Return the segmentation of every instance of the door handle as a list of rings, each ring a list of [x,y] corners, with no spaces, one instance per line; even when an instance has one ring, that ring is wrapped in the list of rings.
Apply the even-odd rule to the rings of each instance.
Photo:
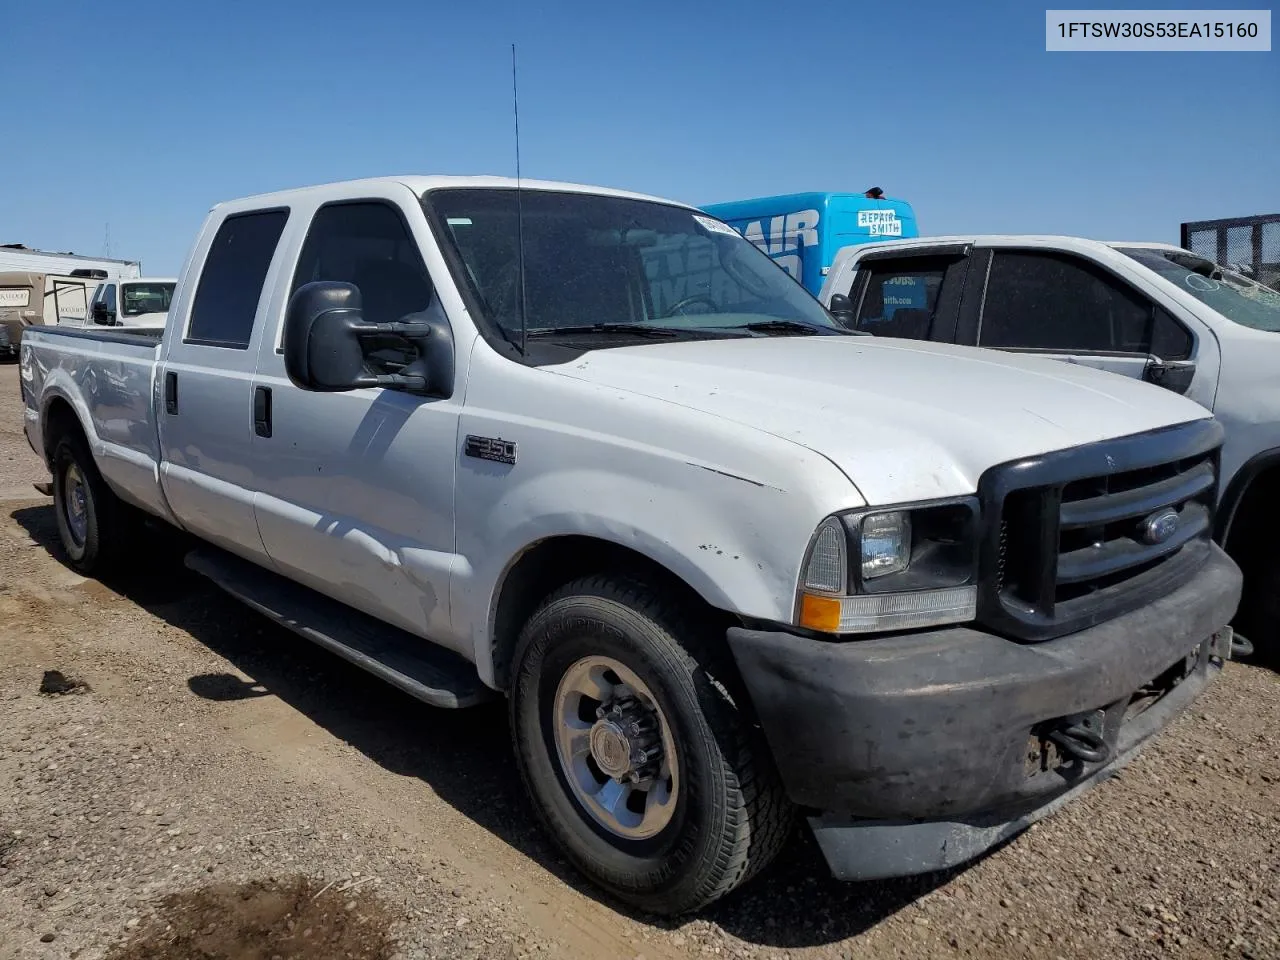
[[[269,439],[272,435],[272,395],[270,387],[258,386],[254,390],[253,413],[255,435]]]
[[[176,415],[178,411],[177,380],[177,373],[171,371],[165,373],[164,397],[165,409],[167,414]]]

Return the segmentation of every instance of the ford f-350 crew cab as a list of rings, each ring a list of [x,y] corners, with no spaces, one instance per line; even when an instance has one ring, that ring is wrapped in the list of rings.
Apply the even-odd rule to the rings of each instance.
[[[605,189],[482,178],[407,177],[336,184],[246,199],[213,208],[182,272],[163,335],[36,328],[21,348],[27,437],[52,470],[59,535],[72,564],[86,573],[108,569],[141,511],[203,540],[186,562],[259,610],[430,703],[456,708],[506,693],[518,766],[540,820],[584,873],[617,895],[650,911],[685,912],[721,896],[764,866],[786,840],[797,809],[805,813],[835,874],[862,879],[925,871],[967,861],[1107,775],[1196,695],[1228,655],[1240,574],[1209,537],[1222,431],[1204,408],[1165,390],[1029,357],[851,335],[764,254],[720,221],[678,204]]]
[[[1256,646],[1259,655],[1280,664],[1280,553],[1274,547],[1280,528],[1280,399],[1274,386],[1280,355],[1280,293],[1185,249],[1159,243],[1107,243],[1075,237],[976,235],[897,241],[847,247],[839,253],[821,299],[846,316],[848,327],[877,335],[976,345],[1050,357],[1155,383],[1193,399],[1213,411],[1224,430],[1215,538],[1244,571],[1243,598],[1236,620],[1238,648]]]

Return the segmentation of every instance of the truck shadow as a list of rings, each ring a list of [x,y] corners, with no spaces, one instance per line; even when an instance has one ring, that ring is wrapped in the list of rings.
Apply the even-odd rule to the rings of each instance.
[[[104,585],[189,635],[231,664],[242,676],[217,671],[188,678],[188,688],[196,697],[227,702],[274,695],[390,772],[424,781],[439,796],[473,821],[583,894],[646,924],[676,930],[685,922],[640,915],[610,899],[581,878],[540,830],[514,766],[504,706],[496,703],[457,712],[430,708],[262,617],[181,565],[182,546],[165,536],[139,552],[140,559],[118,575],[101,578]],[[798,827],[793,840],[766,873],[700,915],[742,940],[762,946],[793,948],[830,944],[863,932],[949,880],[957,871],[899,880],[852,884],[832,881],[810,834]],[[36,541],[62,560],[51,506],[16,509],[10,516]]]

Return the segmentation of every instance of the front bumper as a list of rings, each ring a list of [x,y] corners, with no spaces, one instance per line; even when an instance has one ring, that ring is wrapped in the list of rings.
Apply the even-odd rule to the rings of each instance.
[[[814,832],[836,876],[863,879],[917,873],[962,863],[1029,825],[1123,764],[1143,740],[1164,727],[1208,683],[1231,648],[1228,624],[1239,600],[1240,572],[1216,545],[1204,567],[1189,582],[1140,609],[1085,630],[1040,643],[1020,644],[973,628],[958,627],[837,643],[782,632],[730,628],[728,639],[790,797],[814,812]],[[1107,746],[1105,760],[1090,762],[1045,752],[1043,734],[1058,722],[1087,715]],[[1132,700],[1159,678],[1161,695],[1139,712]]]

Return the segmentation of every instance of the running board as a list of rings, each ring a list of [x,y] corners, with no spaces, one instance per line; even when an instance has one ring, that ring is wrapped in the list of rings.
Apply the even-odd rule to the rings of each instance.
[[[375,675],[416,698],[439,708],[464,708],[489,700],[496,694],[479,680],[475,666],[460,656],[250,562],[216,548],[203,547],[186,554],[186,567],[208,578],[231,595],[285,627]]]

